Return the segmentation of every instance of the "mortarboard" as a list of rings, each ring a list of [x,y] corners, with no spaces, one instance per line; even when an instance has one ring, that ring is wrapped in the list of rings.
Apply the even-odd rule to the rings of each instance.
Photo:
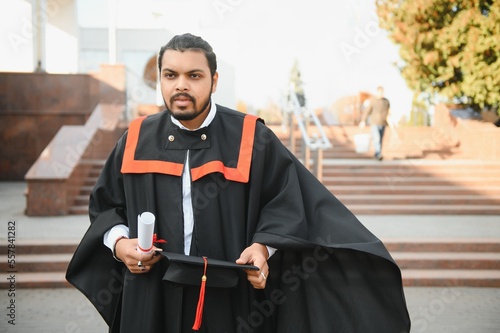
[[[258,267],[251,265],[241,265],[233,262],[203,257],[191,256],[175,253],[160,251],[158,252],[168,260],[169,265],[164,275],[163,280],[180,284],[189,285],[196,285],[200,286],[200,294],[195,321],[193,329],[198,330],[201,325],[201,319],[203,310],[205,286],[214,287],[231,288],[237,285],[239,277],[238,271],[245,270],[259,270]]]
[[[163,280],[180,284],[195,285],[200,285],[204,270],[205,261],[203,257],[191,256],[175,253],[159,251],[169,262],[169,266],[164,275]],[[236,286],[239,278],[238,271],[246,269],[253,270],[259,270],[258,267],[251,265],[241,265],[233,262],[215,259],[207,258],[206,284],[210,287],[215,287],[230,288]]]
[[[169,252],[159,251],[168,261],[169,265],[162,280],[177,283],[198,286],[201,284],[201,280],[204,271],[205,261],[203,257],[188,256],[183,254]],[[238,283],[238,270],[250,269],[251,270],[259,270],[258,267],[251,265],[240,265],[230,261],[207,258],[206,284],[210,287],[228,288],[235,287]]]

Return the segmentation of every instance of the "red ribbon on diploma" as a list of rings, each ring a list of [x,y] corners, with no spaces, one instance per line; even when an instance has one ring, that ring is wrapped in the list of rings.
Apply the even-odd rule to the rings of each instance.
[[[167,241],[162,239],[158,239],[157,236],[156,232],[153,236],[153,244],[156,243],[166,243]]]
[[[138,244],[138,248],[143,252],[150,252],[152,249],[155,243],[166,243],[167,241],[162,239],[158,239],[157,236],[156,232],[154,235],[153,233],[153,238],[152,245],[149,249],[145,249],[141,248]]]

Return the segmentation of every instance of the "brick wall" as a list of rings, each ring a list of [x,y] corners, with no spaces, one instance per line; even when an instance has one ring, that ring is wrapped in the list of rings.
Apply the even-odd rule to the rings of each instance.
[[[99,101],[99,81],[88,75],[58,75],[39,73],[0,73],[0,139],[2,143],[0,154],[0,180],[22,180],[27,171],[60,128],[64,125],[83,125]]]
[[[99,71],[91,74],[58,74],[36,73],[0,73],[0,137],[2,144],[0,150],[0,181],[10,180],[14,181],[23,180],[26,173],[52,139],[63,125],[83,125],[99,102],[121,104],[125,103],[125,73],[123,65],[102,65]]]

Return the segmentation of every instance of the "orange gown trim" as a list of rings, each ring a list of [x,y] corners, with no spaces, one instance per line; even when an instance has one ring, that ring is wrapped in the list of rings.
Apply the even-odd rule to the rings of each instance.
[[[242,135],[237,165],[235,168],[225,166],[223,162],[218,160],[212,160],[198,167],[191,168],[191,176],[193,182],[211,173],[220,172],[228,180],[245,183],[249,181],[250,170],[254,140],[257,117],[250,115],[246,115],[243,122]],[[135,153],[138,144],[141,126],[146,116],[135,120],[130,124],[124,152],[123,161],[121,171],[123,173],[159,173],[177,176],[181,176],[183,171],[183,164],[173,162],[154,160],[135,160]]]

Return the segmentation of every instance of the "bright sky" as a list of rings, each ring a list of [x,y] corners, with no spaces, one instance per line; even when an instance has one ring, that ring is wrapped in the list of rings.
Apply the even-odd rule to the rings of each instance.
[[[286,88],[293,63],[298,60],[304,83],[308,105],[312,108],[329,106],[340,97],[357,94],[361,90],[374,92],[377,85],[384,85],[387,98],[391,101],[393,113],[406,114],[411,106],[411,94],[393,63],[398,61],[397,47],[388,40],[385,31],[379,29],[375,13],[374,0],[355,0],[349,1],[331,0],[164,0],[118,0],[116,28],[165,29],[175,34],[189,32],[200,35],[212,45],[219,59],[234,66],[236,78],[236,98],[256,107],[266,106],[270,101],[278,102],[282,92]],[[108,8],[103,5],[103,0],[78,0],[78,14],[81,27],[108,27]],[[224,73],[220,72],[220,80],[224,80]],[[162,45],[167,41],[158,41],[158,46]]]

